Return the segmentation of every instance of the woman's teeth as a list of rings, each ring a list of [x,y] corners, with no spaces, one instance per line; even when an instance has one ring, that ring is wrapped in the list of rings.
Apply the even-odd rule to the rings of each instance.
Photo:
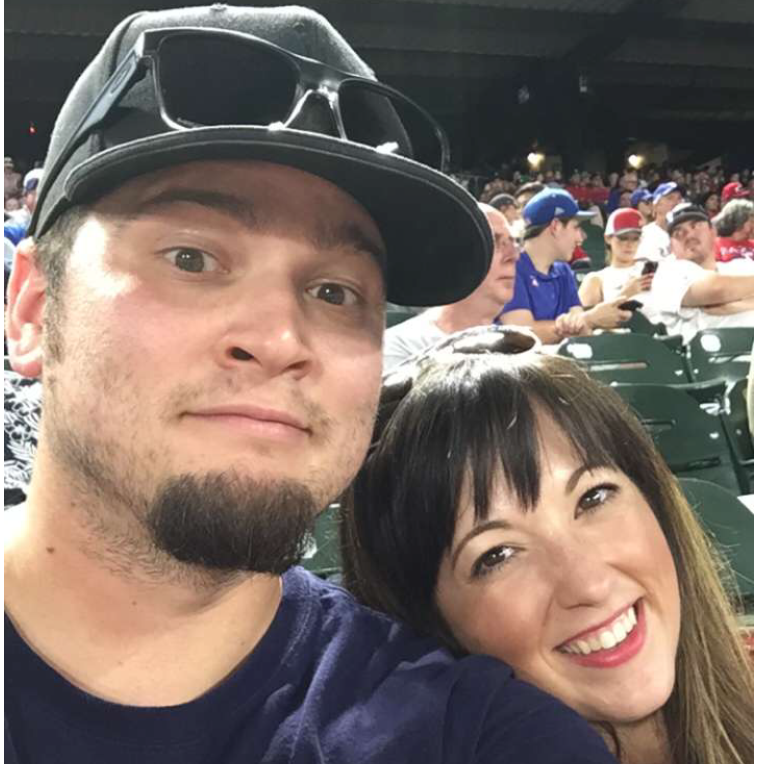
[[[602,650],[609,650],[624,641],[636,624],[637,619],[635,610],[633,606],[608,626],[587,637],[568,642],[559,649],[563,652],[581,655],[585,655]]]

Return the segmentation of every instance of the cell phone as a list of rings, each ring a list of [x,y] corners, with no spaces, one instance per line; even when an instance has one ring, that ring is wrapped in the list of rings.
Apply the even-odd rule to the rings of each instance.
[[[657,269],[658,265],[658,261],[647,261],[644,265],[642,272],[642,276],[647,275],[654,273]]]
[[[627,301],[620,304],[619,307],[620,310],[632,311],[632,312],[642,307],[644,305],[640,300],[632,299]]]

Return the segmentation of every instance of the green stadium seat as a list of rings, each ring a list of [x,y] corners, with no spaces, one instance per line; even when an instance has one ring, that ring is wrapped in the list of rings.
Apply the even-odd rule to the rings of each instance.
[[[754,493],[754,447],[749,425],[746,394],[749,379],[745,378],[737,381],[728,388],[725,405],[720,416],[730,444],[733,461],[743,493],[750,494]]]
[[[604,237],[604,229],[588,220],[583,220],[580,226],[585,234],[585,238],[582,247],[589,257],[592,269],[597,270],[604,268],[606,264],[606,249]]]
[[[596,336],[566,339],[557,350],[558,354],[574,359],[582,365],[590,375],[606,383],[684,384],[690,381],[683,358],[661,342],[645,334],[633,333],[604,333]]]
[[[686,390],[666,386],[645,384],[614,385],[614,390],[628,403],[650,434],[657,448],[674,474],[684,477],[692,477],[716,483],[737,495],[747,492],[738,479],[729,444],[720,417],[707,413]]]
[[[732,493],[716,485],[703,480],[681,478],[679,482],[690,504],[695,510],[705,529],[719,550],[726,558],[734,571],[738,588],[747,605],[751,604],[754,592],[754,520],[752,512]]]
[[[317,518],[312,535],[312,542],[306,552],[300,564],[308,570],[323,578],[338,575],[341,571],[342,566],[339,542],[339,504],[332,504]]]
[[[704,330],[695,335],[688,345],[687,349],[688,363],[692,380],[699,381],[722,378],[731,383],[748,376],[750,365],[754,331],[752,327],[728,327],[724,328]]]

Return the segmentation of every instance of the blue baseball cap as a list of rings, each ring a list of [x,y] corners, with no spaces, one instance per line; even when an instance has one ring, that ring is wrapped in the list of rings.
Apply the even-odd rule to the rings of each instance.
[[[675,182],[667,182],[659,185],[653,192],[652,197],[654,202],[658,201],[662,197],[674,192],[679,192],[679,185]]]
[[[531,227],[546,225],[556,218],[574,218],[584,219],[592,217],[595,213],[581,211],[572,195],[563,189],[548,187],[535,195],[526,205],[523,211],[523,216],[526,226]]]
[[[653,196],[648,189],[644,188],[639,188],[632,193],[630,201],[632,207],[636,208],[640,202],[649,202],[653,200]]]

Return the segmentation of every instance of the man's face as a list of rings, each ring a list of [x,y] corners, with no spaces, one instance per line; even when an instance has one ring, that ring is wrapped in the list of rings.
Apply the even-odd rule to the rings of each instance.
[[[715,259],[714,246],[715,233],[709,222],[701,220],[691,220],[678,225],[671,234],[671,241],[672,249],[677,259],[692,261],[699,265],[703,265]]]
[[[484,210],[493,234],[494,246],[492,262],[488,273],[478,290],[495,301],[499,309],[513,297],[515,280],[516,264],[519,257],[519,252],[510,231],[508,223],[502,214],[496,210]]]
[[[653,207],[652,201],[640,201],[637,206],[638,211],[647,219],[650,219],[652,215]]]
[[[672,192],[661,197],[653,203],[656,216],[661,216],[665,217],[675,206],[682,202],[682,194],[678,191],[672,191]]]
[[[78,233],[68,264],[62,297],[61,354],[43,353],[46,406],[44,429],[57,460],[85,492],[138,517],[145,527],[164,528],[166,551],[182,560],[213,568],[260,570],[259,562],[241,558],[269,541],[269,527],[291,513],[293,504],[308,503],[312,513],[334,499],[355,475],[369,443],[379,393],[385,291],[376,252],[384,250],[380,232],[366,211],[348,195],[325,180],[288,167],[264,162],[194,162],[140,177],[101,199]],[[216,557],[229,543],[243,549],[239,555]],[[222,495],[213,517],[205,505]],[[261,507],[268,507],[269,520],[257,523]],[[302,536],[301,521],[285,533]],[[204,537],[218,535],[209,549]]]
[[[501,209],[501,212],[509,223],[512,223],[516,221],[520,218],[520,212],[517,206],[513,205],[507,205]]]
[[[566,222],[556,219],[552,221],[551,227],[557,246],[558,253],[556,258],[558,261],[569,262],[577,246],[581,245],[584,239],[579,220],[574,218]]]

